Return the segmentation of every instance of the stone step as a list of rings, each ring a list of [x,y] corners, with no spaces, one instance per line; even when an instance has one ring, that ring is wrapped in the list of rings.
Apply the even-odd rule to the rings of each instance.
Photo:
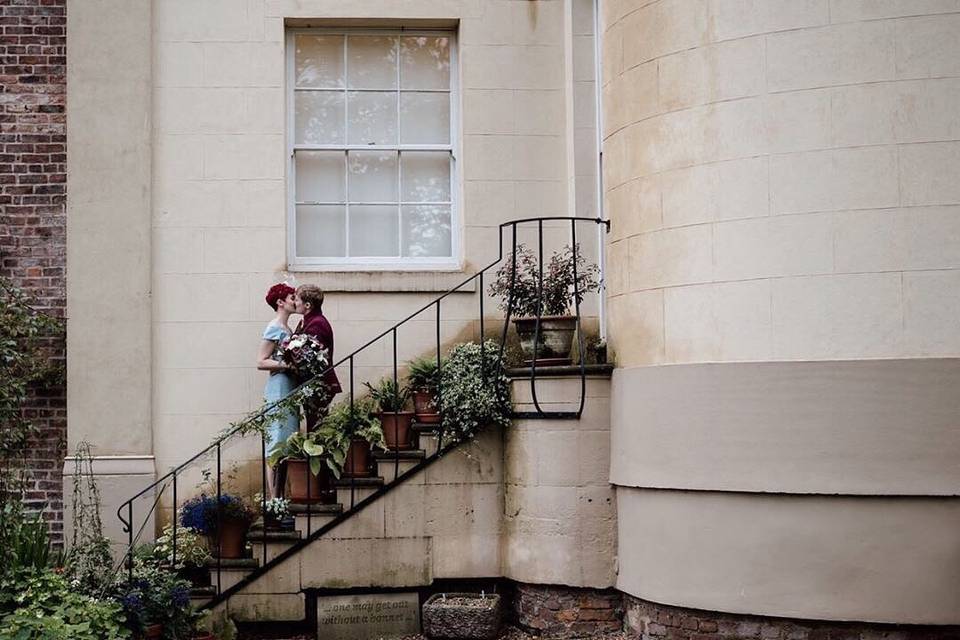
[[[338,502],[333,504],[322,504],[316,503],[308,505],[304,504],[291,504],[290,509],[295,517],[295,531],[305,535],[309,532],[315,531],[343,512],[344,508],[342,502]]]
[[[397,452],[392,451],[382,452],[375,452],[374,457],[378,475],[384,478],[387,483],[391,482],[399,476],[419,464],[425,457],[425,451],[421,449],[413,449]]]
[[[424,452],[427,457],[432,456],[437,452],[439,443],[439,437],[436,432],[432,431],[420,433],[417,437],[418,445]]]
[[[252,548],[252,556],[262,561],[264,557],[264,545],[266,548],[266,562],[271,561],[278,555],[302,539],[302,532],[295,529],[287,530],[271,530],[253,529],[248,533],[247,540]]]
[[[211,583],[215,589],[218,585],[221,591],[230,588],[260,566],[260,560],[251,557],[249,558],[222,558],[219,562],[219,572],[217,558],[212,558],[208,561],[207,565],[210,571]]]
[[[342,503],[347,510],[376,491],[384,485],[384,478],[379,476],[372,476],[361,478],[343,478],[334,481],[334,485],[337,489],[337,495],[338,501]]]

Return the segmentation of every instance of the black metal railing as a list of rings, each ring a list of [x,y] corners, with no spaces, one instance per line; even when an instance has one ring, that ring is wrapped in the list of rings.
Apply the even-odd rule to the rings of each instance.
[[[581,294],[579,290],[577,224],[601,225],[609,232],[609,222],[598,218],[562,217],[521,218],[499,226],[499,249],[497,258],[474,274],[385,330],[292,391],[290,395],[297,393],[336,367],[346,365],[349,382],[349,401],[352,416],[356,400],[355,372],[360,355],[380,341],[389,337],[392,349],[392,379],[396,389],[399,385],[398,329],[432,309],[435,326],[434,349],[438,370],[442,368],[441,306],[446,299],[476,281],[479,287],[479,331],[482,360],[485,339],[484,282],[486,273],[504,261],[504,231],[510,230],[511,282],[499,344],[498,361],[502,364],[507,343],[509,324],[514,311],[514,292],[517,274],[518,228],[535,224],[539,263],[537,290],[537,312],[534,334],[530,381],[534,411],[514,413],[514,417],[564,419],[578,419],[583,411],[586,393],[586,366],[581,314]],[[572,411],[546,411],[538,399],[536,386],[543,297],[544,265],[544,223],[556,223],[558,229],[569,222],[573,265],[574,307],[579,350],[580,397],[577,409]],[[199,460],[213,457],[217,505],[217,532],[222,531],[223,449],[228,442],[246,433],[244,427],[252,422],[263,419],[281,403],[283,399],[265,404],[184,462],[169,471],[120,505],[116,513],[127,536],[127,548],[118,570],[125,566],[132,577],[134,551],[166,488],[172,487],[172,565],[176,567],[178,556],[178,484],[191,466]],[[210,570],[216,572],[216,595],[204,606],[212,606],[224,600],[391,490],[412,475],[432,464],[449,450],[457,446],[456,440],[445,444],[442,408],[442,384],[437,386],[437,407],[440,417],[436,427],[437,451],[400,473],[401,447],[393,449],[394,476],[361,500],[356,500],[358,484],[356,476],[349,477],[350,506],[314,530],[312,525],[313,515],[323,510],[318,507],[314,510],[309,464],[304,465],[307,491],[305,536],[270,560],[267,554],[267,528],[263,527],[262,550],[259,567],[228,588],[223,588],[222,536],[216,536],[214,563]],[[261,435],[259,454],[262,508],[265,515],[268,485],[266,438]],[[140,526],[134,534],[135,502],[153,493],[152,500]],[[394,442],[399,443],[398,420],[394,420]]]

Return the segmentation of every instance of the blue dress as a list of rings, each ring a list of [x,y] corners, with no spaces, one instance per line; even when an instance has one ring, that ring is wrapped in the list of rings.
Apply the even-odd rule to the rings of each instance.
[[[284,441],[292,434],[298,431],[300,421],[298,413],[288,413],[284,415],[278,415],[267,428],[266,437],[266,450],[268,457],[275,446]],[[277,371],[270,374],[264,392],[264,400],[269,403],[282,399],[297,386],[292,375],[283,371]],[[272,358],[277,361],[281,359],[279,346],[281,342],[291,335],[284,327],[271,323],[266,328],[263,333],[263,339],[275,342],[276,346]]]

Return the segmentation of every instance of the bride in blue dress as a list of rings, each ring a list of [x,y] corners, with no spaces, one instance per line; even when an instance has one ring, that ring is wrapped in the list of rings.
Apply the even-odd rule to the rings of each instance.
[[[280,344],[293,333],[288,325],[290,315],[296,311],[295,296],[295,289],[285,284],[276,284],[270,288],[266,295],[266,302],[277,314],[264,330],[259,350],[257,368],[270,373],[264,392],[264,400],[269,403],[282,399],[296,387],[296,379],[288,364],[281,359]],[[283,442],[292,434],[299,430],[300,419],[298,413],[288,413],[274,417],[266,432],[266,452],[268,457],[275,446]],[[270,487],[271,497],[283,497],[286,483],[285,466],[281,463],[277,468],[271,468]]]

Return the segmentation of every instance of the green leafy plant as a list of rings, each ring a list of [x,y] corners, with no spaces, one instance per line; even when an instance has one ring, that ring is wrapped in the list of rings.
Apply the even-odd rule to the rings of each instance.
[[[440,401],[443,415],[442,426],[445,441],[460,442],[471,439],[480,428],[488,425],[509,426],[510,402],[509,381],[505,374],[499,356],[499,345],[491,339],[481,345],[473,342],[459,344],[451,350],[441,372],[442,397]]]
[[[174,530],[173,525],[167,525],[163,530],[162,534],[157,538],[152,550],[153,559],[161,566],[179,570],[188,567],[203,567],[211,557],[203,538],[193,529],[177,525],[176,532],[176,565],[174,561]]]
[[[316,430],[308,434],[295,432],[285,441],[276,446],[268,459],[269,465],[274,466],[283,462],[293,460],[306,460],[312,473],[317,476],[325,465],[338,479],[341,475],[349,444],[349,437],[336,429],[321,423]]]
[[[437,389],[439,369],[437,359],[433,357],[425,356],[411,361],[408,365],[408,382],[410,387],[415,390],[433,391]]]
[[[11,574],[0,582],[0,640],[117,640],[130,637],[130,632],[124,625],[125,619],[121,605],[111,598],[90,596],[84,593],[77,580],[69,580],[64,574],[48,569],[43,571],[23,570]]]
[[[63,321],[33,308],[30,299],[7,279],[0,277],[0,459],[16,458],[23,450],[35,429],[25,409],[32,385],[48,386],[61,384],[63,380],[63,361],[54,357],[50,346],[63,337]]]
[[[489,294],[500,299],[499,306],[506,314],[513,290],[511,312],[514,317],[553,316],[569,315],[573,303],[581,303],[587,293],[600,291],[599,270],[596,264],[588,263],[577,245],[576,258],[574,262],[574,249],[569,245],[551,255],[544,271],[541,292],[540,287],[540,264],[532,249],[521,244],[517,247],[515,271],[511,260],[498,270],[494,281],[488,289]]]
[[[412,393],[410,386],[395,382],[392,378],[383,378],[376,386],[372,386],[369,382],[364,383],[370,392],[370,396],[376,402],[380,412],[384,413],[403,412]]]
[[[40,515],[27,513],[19,496],[14,495],[0,503],[0,574],[25,569],[41,570],[47,567],[51,559],[51,550],[47,525]]]
[[[369,397],[363,397],[355,400],[352,407],[349,401],[342,401],[332,406],[322,422],[321,427],[338,431],[344,434],[348,441],[352,439],[363,439],[373,446],[386,450],[386,445],[381,422],[374,414],[374,400]]]

